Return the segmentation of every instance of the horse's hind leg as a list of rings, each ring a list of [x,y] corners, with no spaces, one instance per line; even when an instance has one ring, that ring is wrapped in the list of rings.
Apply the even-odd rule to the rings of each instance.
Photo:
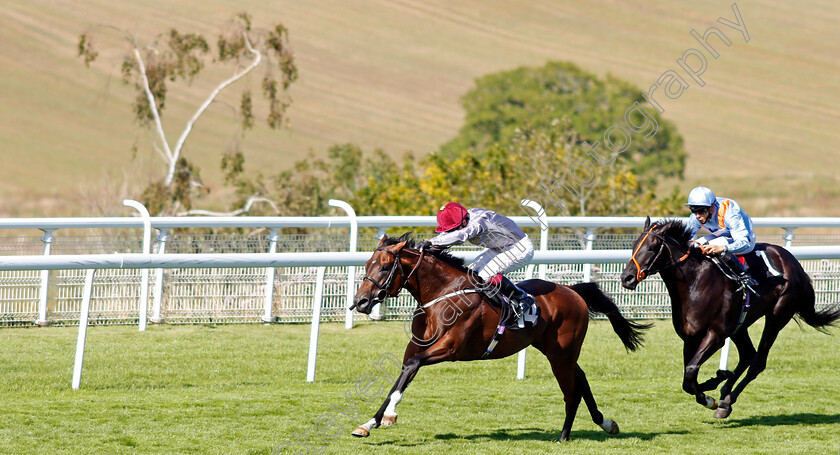
[[[751,359],[746,375],[731,393],[730,393],[721,400],[714,416],[716,418],[725,418],[729,416],[732,410],[731,405],[735,403],[737,398],[747,385],[759,375],[766,367],[766,363],[769,352],[779,333],[789,319],[770,318],[768,315],[759,345],[755,355]]]
[[[739,357],[738,363],[732,374],[721,389],[721,400],[723,400],[731,391],[738,379],[748,367],[756,352],[746,328],[740,331],[730,337],[737,349]]]
[[[567,354],[561,354],[554,356],[548,356],[553,373],[564,395],[565,409],[565,419],[559,442],[568,440],[572,425],[574,421],[577,409],[583,396],[580,389],[576,388],[576,375],[577,366],[574,359]]]
[[[618,423],[604,418],[603,414],[599,411],[590,387],[584,373],[578,365],[576,368],[576,389],[579,390],[592,418],[594,423],[600,426],[605,431],[610,434],[617,434],[619,431]]]

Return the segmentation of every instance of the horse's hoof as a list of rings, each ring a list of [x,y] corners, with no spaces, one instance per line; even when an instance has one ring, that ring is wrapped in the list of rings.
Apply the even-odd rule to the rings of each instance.
[[[370,431],[365,428],[360,426],[361,427],[357,427],[357,429],[352,432],[352,435],[358,437],[367,437],[370,435]]]
[[[393,425],[396,424],[397,419],[397,415],[389,416],[391,415],[384,415],[381,422],[381,426],[388,427]]]
[[[706,402],[703,407],[714,410],[719,408],[719,402],[711,397],[707,396],[706,397]]]
[[[724,419],[728,417],[731,413],[732,411],[731,407],[727,406],[725,407],[718,407],[714,413],[714,417],[720,419]]]
[[[617,423],[608,419],[604,419],[599,425],[603,430],[609,434],[619,434],[619,427]]]

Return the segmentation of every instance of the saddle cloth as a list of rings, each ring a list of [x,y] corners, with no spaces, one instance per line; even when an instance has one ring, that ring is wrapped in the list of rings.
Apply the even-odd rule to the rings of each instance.
[[[502,297],[508,307],[503,313],[504,321],[505,325],[510,329],[520,329],[533,327],[538,319],[540,312],[539,304],[535,303],[522,315],[517,318],[517,313],[519,306],[518,302],[503,296]]]
[[[754,278],[760,283],[764,282],[771,278],[783,276],[777,264],[773,264],[766,252],[767,243],[758,243],[752,252],[739,256],[750,274]]]

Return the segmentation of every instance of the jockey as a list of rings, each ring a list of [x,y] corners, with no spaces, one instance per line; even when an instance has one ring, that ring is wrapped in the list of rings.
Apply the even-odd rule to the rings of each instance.
[[[443,248],[467,242],[486,248],[470,266],[484,281],[494,285],[499,285],[502,293],[519,303],[518,316],[523,316],[535,302],[533,298],[505,277],[504,273],[517,270],[528,264],[533,257],[534,247],[528,236],[509,218],[490,210],[479,208],[468,209],[456,202],[450,202],[441,207],[437,215],[438,226],[435,231],[439,234],[423,245]]]
[[[737,274],[740,282],[745,285],[754,286],[758,284],[749,274],[744,266],[735,255],[743,255],[753,251],[756,243],[756,238],[750,217],[740,207],[735,200],[715,196],[711,189],[701,186],[691,190],[685,205],[689,206],[692,215],[688,218],[687,227],[692,237],[703,227],[711,233],[697,240],[703,253],[707,255],[720,255]]]

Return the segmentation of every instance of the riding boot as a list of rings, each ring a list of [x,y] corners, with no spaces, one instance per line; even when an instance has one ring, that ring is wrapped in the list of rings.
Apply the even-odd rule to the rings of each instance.
[[[751,276],[738,258],[734,255],[730,253],[724,253],[723,258],[729,266],[736,274],[740,283],[745,286],[757,286],[758,282]]]
[[[500,292],[506,296],[516,304],[513,308],[519,318],[523,317],[528,312],[532,305],[536,304],[535,300],[528,294],[505,277],[503,275],[500,284]]]

